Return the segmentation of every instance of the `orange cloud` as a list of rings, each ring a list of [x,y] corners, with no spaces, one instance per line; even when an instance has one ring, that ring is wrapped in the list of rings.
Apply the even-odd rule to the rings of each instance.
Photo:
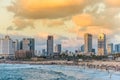
[[[62,40],[61,43],[62,41],[62,45],[64,48],[75,47],[73,48],[77,47],[80,47],[81,42],[82,44],[82,38],[81,40],[73,39],[69,39],[67,40]]]
[[[77,37],[84,37],[85,32],[86,33],[90,33],[94,35],[99,35],[97,34],[102,33],[109,34],[109,35],[113,33],[113,30],[106,28],[102,28],[106,26],[89,26],[91,27],[86,27],[85,28],[86,29],[82,31],[81,29],[84,27],[75,27],[71,29],[68,30],[68,32],[76,34]]]
[[[35,36],[38,38],[47,39],[48,35],[53,35],[53,36],[55,40],[59,38],[59,36],[51,33],[45,32],[40,32]]]
[[[110,6],[113,7],[120,7],[120,0],[105,0],[105,3]]]
[[[55,27],[64,25],[64,21],[60,20],[52,20],[44,19],[46,20],[42,20],[43,25],[50,27]]]
[[[13,22],[17,28],[15,29],[19,30],[23,29],[27,27],[35,28],[34,25],[33,21],[31,20],[24,19],[20,18],[15,18],[13,21]]]
[[[39,32],[36,36],[36,37],[44,39],[47,39],[47,36],[50,34],[46,32]]]
[[[94,24],[94,17],[89,14],[81,14],[79,15],[73,16],[73,19],[72,19],[75,24],[77,24],[77,26],[90,26]]]
[[[83,10],[81,9],[83,9],[85,5],[87,0],[73,0],[75,1],[71,0],[15,0],[15,1],[12,6],[10,6],[9,5],[8,10],[14,12],[16,16],[20,16],[22,17],[35,19],[46,18],[56,18],[69,16],[77,13],[81,11]]]

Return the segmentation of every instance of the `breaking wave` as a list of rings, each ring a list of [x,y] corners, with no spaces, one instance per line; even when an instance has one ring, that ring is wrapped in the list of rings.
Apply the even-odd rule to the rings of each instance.
[[[0,64],[0,80],[119,80],[120,78],[120,73],[118,72],[113,72],[107,73],[109,72],[99,70],[91,69],[85,68],[87,69],[82,68],[78,66],[71,66],[55,65],[37,65],[21,64]]]

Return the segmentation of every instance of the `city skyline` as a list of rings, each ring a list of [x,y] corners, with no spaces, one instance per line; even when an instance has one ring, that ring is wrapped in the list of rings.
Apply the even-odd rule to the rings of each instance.
[[[40,79],[47,80],[120,80],[120,0],[0,0],[0,70],[1,74],[0,76],[0,80],[42,80]]]
[[[73,51],[72,51],[69,49],[70,50],[66,50],[63,48],[61,43],[57,44],[55,44],[54,40],[54,36],[52,35],[48,35],[46,42],[46,48],[45,48],[41,50],[40,51],[40,47],[38,51],[35,47],[36,46],[35,43],[36,43],[34,38],[24,38],[21,40],[18,39],[14,40],[9,36],[7,34],[4,38],[0,38],[0,55],[1,59],[3,57],[7,59],[8,58],[14,58],[14,56],[17,56],[18,58],[22,57],[25,58],[26,56],[24,55],[29,55],[29,57],[40,56],[55,57],[56,55],[56,57],[60,55],[61,54],[65,54],[63,53],[70,55],[76,54],[76,55],[80,54],[81,55],[85,55],[89,56],[93,54],[94,55],[102,56],[116,54],[120,52],[120,44],[118,44],[110,43],[106,42],[106,34],[103,33],[99,34],[98,35],[98,40],[97,42],[98,46],[94,48],[93,47],[93,43],[92,45],[93,41],[92,42],[93,38],[93,35],[88,33],[85,33],[84,36],[84,45],[80,46],[82,47],[77,48]],[[96,48],[98,49],[95,49]]]
[[[36,54],[34,53],[35,51],[35,40],[32,38],[24,38],[21,40],[16,40],[18,39],[14,40],[9,36],[7,34],[4,38],[0,38],[0,58],[4,57],[4,58],[8,59],[6,58],[14,58],[17,51],[18,52],[22,51],[22,52],[26,51],[27,52],[28,51],[32,53],[32,54]]]
[[[93,38],[94,35],[87,33],[85,33],[84,36],[84,42],[82,44],[78,44],[81,46],[76,48],[73,50],[74,53],[76,50],[80,50],[81,52],[88,53],[92,52],[93,49],[95,49],[95,51],[98,55],[99,53],[98,49],[101,48],[105,48],[102,50],[106,50],[101,54],[105,54],[104,52],[108,53],[109,54],[116,52],[120,52],[120,46],[119,48],[120,42],[119,44],[115,44],[112,42],[110,43],[106,41],[106,39],[107,35],[103,33],[99,34],[98,35],[97,42],[95,42],[91,41],[95,38]],[[7,35],[3,37],[0,37],[1,43],[3,39],[4,40],[11,40],[12,42],[13,47],[14,45],[15,50],[20,50],[18,49],[27,50],[31,50],[36,51],[37,49],[36,50],[36,46],[35,42],[36,44],[36,39],[28,37],[23,37],[20,39],[14,38],[14,39],[10,36]],[[39,47],[38,51],[43,51],[41,50],[49,51],[46,49],[49,49],[52,53],[58,51],[59,52],[60,52],[65,51],[68,49],[65,49],[64,49],[61,43],[58,44],[54,39],[54,36],[52,35],[48,35],[46,41],[45,39],[46,45],[46,47],[45,48],[41,48]],[[58,47],[60,47],[60,45],[62,49],[61,51],[60,48],[59,49],[59,51],[58,50],[57,46]],[[99,46],[94,46],[93,43],[97,44]],[[69,49],[67,50],[70,51],[70,52],[73,51]],[[86,46],[86,51],[85,48],[85,44]],[[49,45],[50,49],[48,47]]]
[[[73,0],[54,0],[48,1],[50,0],[43,0],[41,3],[41,0],[26,0],[28,1],[20,0],[0,0],[0,37],[7,34],[15,38],[31,37],[36,39],[36,48],[38,48],[42,49],[46,48],[46,40],[48,35],[54,35],[55,40],[55,44],[57,44],[61,43],[63,47],[63,49],[67,50],[68,49],[73,51],[77,49],[75,48],[80,48],[81,45],[83,45],[84,39],[84,34],[87,33],[94,35],[94,42],[97,42],[97,35],[100,33],[105,33],[107,36],[107,42],[111,43],[112,42],[116,44],[120,43],[120,33],[119,35],[120,26],[119,28],[120,22],[120,16],[119,7],[120,1],[118,0]],[[97,43],[93,43],[93,48],[97,47]],[[63,12],[65,13],[60,13]]]

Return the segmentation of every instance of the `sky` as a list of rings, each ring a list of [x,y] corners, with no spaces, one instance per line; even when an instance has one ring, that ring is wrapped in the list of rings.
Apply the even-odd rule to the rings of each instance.
[[[5,35],[9,35],[13,38],[31,37],[36,39],[36,47],[37,49],[41,49],[46,48],[46,40],[48,35],[54,35],[54,40],[55,44],[61,43],[64,51],[66,49],[73,50],[78,49],[84,42],[83,38],[85,33],[91,33],[93,36],[93,48],[97,48],[97,35],[101,33],[105,33],[107,36],[107,43],[111,43],[112,42],[115,44],[120,43],[120,0],[0,0],[0,31],[1,39]]]

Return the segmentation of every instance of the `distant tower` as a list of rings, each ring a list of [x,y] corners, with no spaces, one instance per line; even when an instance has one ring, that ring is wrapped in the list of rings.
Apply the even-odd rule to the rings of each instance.
[[[53,54],[53,36],[48,36],[47,43],[47,56],[52,56]]]
[[[35,56],[35,42],[34,38],[23,38],[23,40],[19,43],[20,47],[20,50],[28,51],[32,52],[32,56]]]
[[[102,33],[98,35],[98,55],[101,56],[102,56],[106,54],[106,35],[103,33]]]
[[[46,56],[46,50],[44,49],[42,49],[42,55],[45,56]]]
[[[56,51],[59,55],[61,52],[61,44],[57,44],[55,47],[55,53]]]
[[[21,43],[21,48],[22,50],[33,51],[34,53],[35,47],[35,40],[32,38],[25,38],[21,41],[20,45]]]
[[[29,47],[30,41],[26,38],[25,37],[22,41],[22,50],[30,51],[30,45]]]
[[[4,56],[2,57],[6,58],[10,57],[8,58],[14,57],[14,52],[15,54],[13,44],[13,40],[11,40],[9,36],[5,36],[5,38],[4,39],[0,39],[0,56]]]
[[[84,49],[85,53],[87,53],[92,52],[92,35],[87,33],[84,35]]]
[[[108,55],[113,53],[113,43],[109,44],[107,44],[107,53]]]
[[[20,41],[17,40],[13,41],[13,45],[14,49],[15,52],[21,49],[20,48],[19,42]]]
[[[116,44],[115,47],[115,53],[120,53],[120,44]]]
[[[35,49],[35,39],[33,38],[26,38],[31,42],[29,43],[30,51],[33,51],[34,53]]]
[[[82,45],[81,48],[81,52],[84,52],[84,45]]]

